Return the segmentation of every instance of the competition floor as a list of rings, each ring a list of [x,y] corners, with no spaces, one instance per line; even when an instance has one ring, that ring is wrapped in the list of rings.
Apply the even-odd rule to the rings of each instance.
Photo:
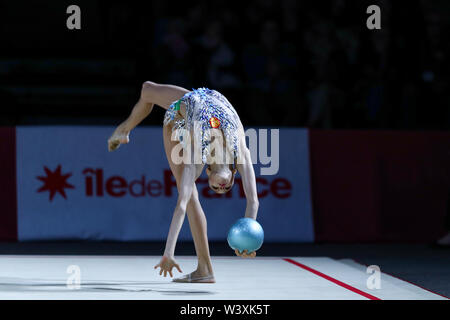
[[[323,299],[336,300],[403,300],[411,299],[418,300],[427,299],[438,300],[446,298],[410,283],[382,273],[380,279],[381,289],[371,289],[367,288],[367,280],[371,275],[365,272],[367,267],[349,259],[334,259],[326,257],[258,257],[254,259],[244,259],[237,257],[213,257],[213,264],[217,283],[213,284],[183,284],[171,282],[170,278],[161,277],[153,267],[159,262],[160,256],[80,255],[0,255],[0,299],[99,299],[106,300],[113,299],[192,300],[199,299],[250,300],[254,299],[277,300],[319,300]],[[76,266],[80,272],[80,285],[79,289],[67,287],[67,280],[71,275],[67,273],[69,266]],[[196,261],[194,256],[177,256],[177,260],[184,272],[189,272],[195,269]],[[175,270],[176,277],[181,275]]]

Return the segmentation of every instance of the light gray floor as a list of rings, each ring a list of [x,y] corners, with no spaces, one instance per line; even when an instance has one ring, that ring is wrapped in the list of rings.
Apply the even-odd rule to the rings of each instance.
[[[71,256],[55,255],[51,256],[33,255],[2,255],[0,259],[0,299],[139,299],[164,300],[197,299],[206,300],[210,299],[241,300],[255,299],[270,300],[320,300],[324,299],[337,300],[364,300],[369,299],[360,292],[382,299],[442,299],[444,298],[404,281],[381,274],[381,289],[368,289],[367,280],[370,275],[366,273],[366,267],[348,260],[340,261],[325,257],[299,257],[291,258],[304,268],[277,257],[258,257],[254,259],[244,259],[237,257],[212,257],[217,282],[213,284],[181,284],[171,282],[169,278],[161,277],[153,268],[159,260],[160,256]],[[189,272],[196,268],[195,256],[180,256],[176,258],[184,272]],[[77,282],[73,277],[75,268],[80,270],[80,289],[67,287],[68,279],[70,285],[76,286]]]
[[[379,265],[382,271],[391,274],[448,297],[450,297],[450,248],[445,249],[425,244],[397,244],[393,243],[379,244],[316,244],[294,243],[266,243],[258,251],[258,257],[283,256],[318,257],[330,257],[334,259],[352,259],[367,265]],[[159,256],[164,250],[165,242],[134,242],[130,243],[112,242],[93,242],[65,241],[63,242],[18,242],[0,243],[0,255],[86,255],[103,256],[111,255],[134,256]],[[235,256],[226,242],[211,242],[210,246],[211,254],[215,256]],[[191,256],[195,255],[195,249],[192,242],[181,242],[177,244],[176,256],[182,255]]]

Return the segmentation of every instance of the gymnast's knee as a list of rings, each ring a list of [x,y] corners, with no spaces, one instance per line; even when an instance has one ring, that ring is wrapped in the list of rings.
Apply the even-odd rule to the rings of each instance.
[[[141,99],[142,99],[147,102],[152,102],[152,98],[154,97],[157,92],[158,88],[158,86],[156,83],[149,81],[147,81],[143,83],[141,91]]]
[[[192,194],[191,193],[191,198],[189,200],[189,204],[194,205],[198,203],[199,203],[199,197],[197,189],[198,188],[194,188]]]

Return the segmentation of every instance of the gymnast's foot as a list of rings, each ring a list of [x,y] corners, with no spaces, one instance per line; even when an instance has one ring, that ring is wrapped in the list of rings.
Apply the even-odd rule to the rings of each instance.
[[[182,277],[176,278],[172,280],[173,282],[182,283],[215,283],[215,279],[213,273],[201,272],[198,270],[195,271]]]
[[[130,143],[129,142],[129,136],[130,132],[126,130],[121,126],[119,126],[113,133],[111,137],[108,140],[108,149],[109,151],[113,151],[117,149],[122,144]]]

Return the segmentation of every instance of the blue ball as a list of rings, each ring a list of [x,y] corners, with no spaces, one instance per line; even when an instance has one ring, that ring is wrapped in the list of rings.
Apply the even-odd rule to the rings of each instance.
[[[258,250],[261,246],[263,242],[264,238],[264,232],[262,226],[255,220],[251,218],[241,218],[229,229],[227,240],[229,245],[233,250],[237,249],[241,254],[245,249],[249,253]]]

